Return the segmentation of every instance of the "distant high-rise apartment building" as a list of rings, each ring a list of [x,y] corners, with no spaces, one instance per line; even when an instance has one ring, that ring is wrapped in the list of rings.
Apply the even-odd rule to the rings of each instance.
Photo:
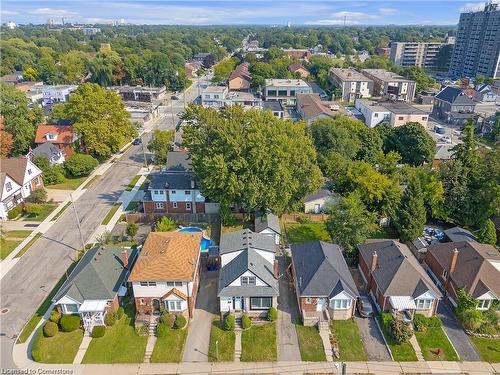
[[[461,14],[454,48],[450,64],[450,74],[456,77],[474,77],[478,75],[482,75],[494,78],[500,78],[500,14],[499,5],[489,2],[482,11],[474,11],[466,12]]]
[[[392,42],[390,46],[390,59],[395,64],[402,67],[408,67],[415,66],[423,68],[437,68],[437,56],[441,48],[448,43],[434,42]]]

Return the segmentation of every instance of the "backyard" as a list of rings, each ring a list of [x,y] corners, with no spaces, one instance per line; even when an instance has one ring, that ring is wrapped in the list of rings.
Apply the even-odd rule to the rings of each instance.
[[[227,331],[223,329],[223,322],[217,319],[212,322],[210,337],[209,352],[209,361],[215,362],[218,361],[234,361],[235,337],[235,333],[232,331]]]
[[[36,335],[32,350],[33,359],[38,362],[45,363],[59,364],[72,363],[75,357],[83,338],[83,332],[80,328],[72,332],[59,332],[53,337],[44,337],[41,326]]]
[[[496,363],[500,363],[500,339],[492,339],[476,337],[471,337],[472,341],[478,350],[483,360],[489,362]]]
[[[286,234],[288,243],[298,243],[312,241],[314,240],[331,241],[331,239],[326,229],[326,226],[324,222],[314,222],[316,223],[298,224],[285,224],[285,230]]]
[[[9,231],[4,233],[0,238],[0,260],[5,259],[31,232],[32,231],[22,230],[15,230]]]
[[[456,353],[441,327],[434,328],[429,328],[424,332],[416,332],[415,335],[420,347],[425,360],[430,361],[442,360],[443,361],[458,361],[459,359]]]
[[[295,324],[299,345],[302,362],[303,361],[319,362],[326,360],[323,344],[317,328],[314,326],[305,326],[301,324]]]
[[[246,362],[271,362],[277,360],[276,337],[276,325],[273,323],[266,323],[264,324],[254,325],[249,329],[242,332],[242,348],[241,361]]]
[[[331,331],[337,341],[340,355],[340,360],[345,361],[364,361],[368,360],[367,354],[359,332],[358,326],[353,318],[348,320],[334,320],[331,324]]]
[[[383,334],[392,353],[393,357],[395,361],[418,361],[414,350],[411,344],[407,342],[407,343],[398,344],[394,339],[390,331],[390,327],[384,325],[380,316],[378,316],[377,319],[380,326]]]
[[[184,346],[188,330],[187,329],[173,329],[168,327],[168,334],[164,337],[158,337],[156,342],[154,348],[151,358],[151,362],[158,363],[176,363],[181,362],[183,353]]]
[[[82,363],[141,363],[144,357],[147,340],[147,336],[140,336],[136,334],[134,326],[135,309],[132,301],[125,306],[125,313],[121,319],[117,321],[112,327],[107,327],[105,335],[100,338],[93,338],[90,343]]]

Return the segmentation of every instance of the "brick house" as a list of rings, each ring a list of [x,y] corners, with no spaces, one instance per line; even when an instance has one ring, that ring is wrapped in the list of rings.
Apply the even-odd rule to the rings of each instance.
[[[500,300],[500,252],[493,246],[472,241],[441,243],[428,246],[424,261],[428,268],[429,273],[439,287],[445,291],[451,303],[456,307],[457,289],[462,288],[476,300],[478,310],[488,310],[494,302]]]
[[[429,317],[435,315],[442,294],[413,255],[407,246],[395,240],[383,239],[381,240],[369,240],[363,244],[358,245],[359,252],[358,267],[367,287],[369,293],[374,301],[376,306],[379,311],[391,312],[413,318],[415,312]]]
[[[249,91],[251,83],[251,75],[248,69],[250,64],[246,63],[242,63],[235,68],[231,73],[228,79],[228,89],[232,91]]]
[[[184,232],[151,232],[148,236],[129,278],[132,284],[137,314],[142,315],[158,314],[162,308],[173,313],[180,313],[192,319],[198,287],[200,274],[200,245],[202,238],[202,233]]]
[[[290,72],[299,74],[301,78],[307,78],[310,74],[310,72],[301,64],[297,62],[293,62],[288,68]]]
[[[72,125],[68,125],[39,124],[36,131],[35,142],[38,146],[45,143],[50,143],[56,146],[64,153],[64,157],[67,159],[73,155],[74,153],[73,145],[78,139]]]
[[[344,320],[352,318],[354,314],[358,291],[339,246],[321,241],[314,241],[291,245],[293,283],[304,325],[313,325],[322,320]]]

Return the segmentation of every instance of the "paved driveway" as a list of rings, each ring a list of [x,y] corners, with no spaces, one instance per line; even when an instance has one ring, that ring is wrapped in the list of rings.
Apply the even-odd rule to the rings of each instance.
[[[297,302],[296,298],[289,280],[285,272],[285,265],[284,256],[278,258],[280,273],[279,285],[278,310],[277,332],[278,346],[278,361],[300,361],[301,359],[297,335],[294,324],[299,314]]]
[[[461,326],[456,319],[451,304],[445,296],[439,303],[437,314],[443,323],[443,328],[459,355],[462,361],[480,361],[481,359],[474,346],[469,339],[468,335],[466,334]]]
[[[205,267],[202,267],[200,286],[195,306],[194,317],[188,328],[188,333],[184,349],[183,358],[183,362],[207,362],[210,337],[211,324],[214,316],[218,311],[216,292],[217,288],[218,272],[211,271],[207,271]]]
[[[367,353],[369,361],[390,361],[391,359],[389,352],[385,344],[382,334],[379,329],[375,321],[375,317],[369,318],[362,318],[355,315],[355,320],[358,326],[362,340],[365,346]]]

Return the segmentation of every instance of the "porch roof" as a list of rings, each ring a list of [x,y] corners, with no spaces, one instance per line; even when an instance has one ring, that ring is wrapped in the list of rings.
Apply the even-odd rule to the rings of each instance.
[[[84,301],[80,307],[78,312],[100,312],[105,310],[106,305],[107,301],[101,300],[90,300],[88,301]]]
[[[390,296],[389,299],[392,307],[397,310],[399,311],[404,310],[415,310],[416,306],[413,299],[409,296]]]

